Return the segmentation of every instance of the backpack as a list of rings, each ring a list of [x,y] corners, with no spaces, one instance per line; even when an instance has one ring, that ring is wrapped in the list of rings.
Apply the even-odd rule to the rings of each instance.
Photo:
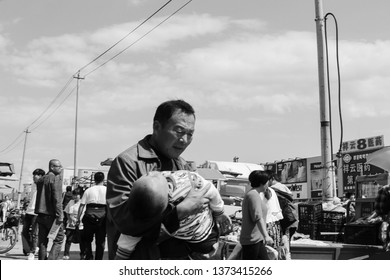
[[[280,222],[283,232],[289,227],[297,221],[298,221],[298,212],[295,206],[292,202],[285,198],[279,196],[279,202],[281,207],[283,218]]]

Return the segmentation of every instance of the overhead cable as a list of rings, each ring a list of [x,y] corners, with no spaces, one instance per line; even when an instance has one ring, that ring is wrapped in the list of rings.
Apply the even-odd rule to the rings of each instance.
[[[164,23],[181,10],[191,2],[193,1],[191,0],[190,0],[184,4],[169,16],[167,17],[158,24],[151,29],[139,38],[112,57],[84,75],[84,77],[86,77],[97,70],[105,65],[120,55],[131,47],[137,43],[141,40],[160,26]]]
[[[107,53],[121,42],[126,38],[136,31],[139,28],[143,25],[159,12],[167,6],[173,0],[170,0],[167,2],[152,14],[143,21],[126,35],[106,50],[103,52],[90,62],[85,65],[78,70],[77,72],[80,72],[90,65],[96,61],[100,58]]]

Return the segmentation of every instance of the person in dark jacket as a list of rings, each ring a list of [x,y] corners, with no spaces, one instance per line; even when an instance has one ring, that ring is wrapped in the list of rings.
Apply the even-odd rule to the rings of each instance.
[[[52,159],[49,163],[49,172],[37,181],[37,194],[35,208],[35,213],[38,215],[37,222],[39,226],[38,241],[39,252],[38,257],[39,260],[52,259],[57,260],[61,251],[62,244],[64,240],[63,215],[62,200],[62,178],[61,176],[62,166],[60,161],[56,159]],[[48,257],[47,254],[48,236],[53,225],[58,228],[58,232],[55,236],[52,247]]]
[[[130,192],[134,183],[137,179],[151,171],[163,171],[192,170],[191,166],[180,156],[191,143],[195,128],[195,112],[191,105],[182,100],[171,100],[158,105],[153,121],[153,134],[147,136],[136,144],[123,152],[113,160],[107,177],[107,203],[108,207],[107,220],[107,234],[109,259],[115,259],[117,244],[120,234],[132,235],[130,222],[133,220],[132,213],[129,209],[128,200]],[[137,245],[132,255],[132,259],[157,259],[161,258],[178,259],[188,258],[188,251],[183,241],[173,238],[169,238],[159,244],[161,223],[157,222],[154,226],[142,239]],[[164,214],[162,223],[170,234],[179,228],[179,220],[184,217],[196,212],[203,208],[208,201],[204,196],[205,191],[191,190],[185,199],[175,206],[169,204]]]

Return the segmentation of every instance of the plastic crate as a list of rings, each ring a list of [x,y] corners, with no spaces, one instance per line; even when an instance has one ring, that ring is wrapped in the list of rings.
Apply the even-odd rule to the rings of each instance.
[[[320,233],[319,232],[319,225],[316,223],[311,223],[299,222],[298,227],[298,232],[310,236],[310,238],[315,240],[318,239]]]
[[[344,212],[326,211],[322,211],[322,221],[323,223],[338,224],[344,224],[346,220],[346,216]]]
[[[344,242],[348,244],[352,244],[373,245],[381,245],[381,242],[379,238],[379,231],[380,223],[376,224],[356,224],[352,223],[345,225],[344,234]]]
[[[314,202],[310,202],[302,203],[298,204],[298,209],[299,221],[306,223],[318,223],[322,218],[322,202],[312,201]]]
[[[341,232],[344,228],[344,224],[326,223],[321,223],[319,226],[320,233],[321,232]]]

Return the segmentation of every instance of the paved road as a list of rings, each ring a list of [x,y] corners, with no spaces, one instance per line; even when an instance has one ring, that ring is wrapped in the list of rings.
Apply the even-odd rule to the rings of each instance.
[[[24,255],[23,251],[22,240],[19,232],[19,234],[18,241],[15,246],[12,250],[5,254],[0,254],[0,260],[27,260],[27,256]],[[77,244],[72,244],[70,250],[70,259],[73,260],[79,260],[79,245]],[[106,247],[103,258],[104,260],[108,260],[108,256],[107,247]],[[62,260],[64,249],[64,243],[63,246],[61,254],[61,258]],[[51,244],[49,241],[49,245],[48,248],[50,249],[51,248]],[[37,256],[35,256],[35,260],[38,260]],[[94,243],[93,245],[93,251],[94,249]]]

